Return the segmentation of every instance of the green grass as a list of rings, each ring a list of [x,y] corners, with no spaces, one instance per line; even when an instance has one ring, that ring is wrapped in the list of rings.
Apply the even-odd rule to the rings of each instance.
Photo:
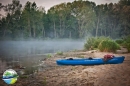
[[[63,53],[64,52],[60,51],[55,54],[59,55],[63,55]]]
[[[24,71],[26,75],[33,74],[35,70],[39,69],[37,68],[39,67],[26,67]]]
[[[47,54],[47,58],[51,58],[53,56],[51,54]]]
[[[43,85],[44,86],[47,84],[46,77],[45,76],[42,83]]]
[[[28,76],[26,75],[20,75],[19,77],[22,79],[28,78]]]

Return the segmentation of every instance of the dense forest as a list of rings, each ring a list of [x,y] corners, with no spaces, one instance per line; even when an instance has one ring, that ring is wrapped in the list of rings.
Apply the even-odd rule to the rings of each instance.
[[[32,38],[36,39],[57,38],[71,38],[75,39],[82,38],[89,36],[95,36],[93,37],[102,36],[108,36],[112,38],[118,38],[129,35],[130,33],[130,0],[121,0],[117,3],[113,4],[114,3],[97,5],[93,2],[80,0],[66,3],[62,3],[54,6],[49,9],[48,12],[45,12],[45,8],[43,7],[37,7],[36,3],[34,2],[26,2],[25,6],[22,6],[22,5],[19,0],[12,0],[12,3],[8,4],[9,5],[4,5],[0,2],[0,10],[4,10],[6,16],[2,16],[0,13],[0,39],[9,39],[13,40],[18,39],[27,39]]]

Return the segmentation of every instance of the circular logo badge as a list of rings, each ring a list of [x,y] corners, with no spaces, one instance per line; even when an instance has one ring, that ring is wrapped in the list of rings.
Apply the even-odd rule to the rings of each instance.
[[[18,76],[16,72],[16,71],[13,70],[13,69],[10,69],[6,70],[3,74],[3,78],[1,79],[3,79],[5,83],[10,84],[14,84],[17,80]]]

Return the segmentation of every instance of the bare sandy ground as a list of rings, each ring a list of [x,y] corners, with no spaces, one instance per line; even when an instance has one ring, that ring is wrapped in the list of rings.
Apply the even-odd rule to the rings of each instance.
[[[44,80],[44,82],[42,81],[41,82],[47,86],[130,86],[130,54],[114,54],[116,56],[124,56],[126,57],[124,63],[120,64],[110,64],[104,65],[86,66],[56,66],[50,69],[46,70],[43,72],[39,72],[37,78],[41,79],[40,80]],[[75,53],[81,55],[85,57],[102,57],[107,54],[112,54],[114,53],[108,53],[96,52],[92,53],[88,52],[82,52],[78,53]],[[58,58],[52,58],[48,64],[51,63],[53,63],[56,59],[60,59]],[[55,65],[54,63],[53,66]],[[47,62],[46,63],[47,65]]]

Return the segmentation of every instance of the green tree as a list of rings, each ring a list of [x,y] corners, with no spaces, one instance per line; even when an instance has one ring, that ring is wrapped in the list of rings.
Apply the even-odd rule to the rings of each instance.
[[[9,34],[13,35],[11,36],[15,35],[15,30],[16,32],[16,34],[19,29],[19,24],[18,24],[20,20],[21,11],[22,5],[21,6],[20,1],[16,0],[12,0],[12,3],[5,6],[3,7],[5,8],[3,8],[6,13],[6,15],[7,15],[5,19],[5,23],[3,23],[2,27],[3,25],[2,29],[3,27],[3,37],[4,37]]]
[[[93,25],[95,20],[94,21],[95,17],[95,13],[94,10],[92,6],[95,6],[95,4],[91,2],[91,4],[89,1],[85,1],[79,0],[81,1],[76,1],[72,2],[72,15],[76,17],[78,24],[79,37],[82,37],[86,34],[84,33],[88,33],[86,32],[90,30],[88,29],[92,29]]]
[[[44,25],[43,20],[44,14],[45,16],[45,11],[43,7],[40,7],[38,8],[35,2],[32,3],[28,1],[26,4],[22,13],[22,18],[24,31],[25,37],[29,38],[28,37],[34,38],[42,36],[40,37],[44,36],[42,35],[45,34]]]

